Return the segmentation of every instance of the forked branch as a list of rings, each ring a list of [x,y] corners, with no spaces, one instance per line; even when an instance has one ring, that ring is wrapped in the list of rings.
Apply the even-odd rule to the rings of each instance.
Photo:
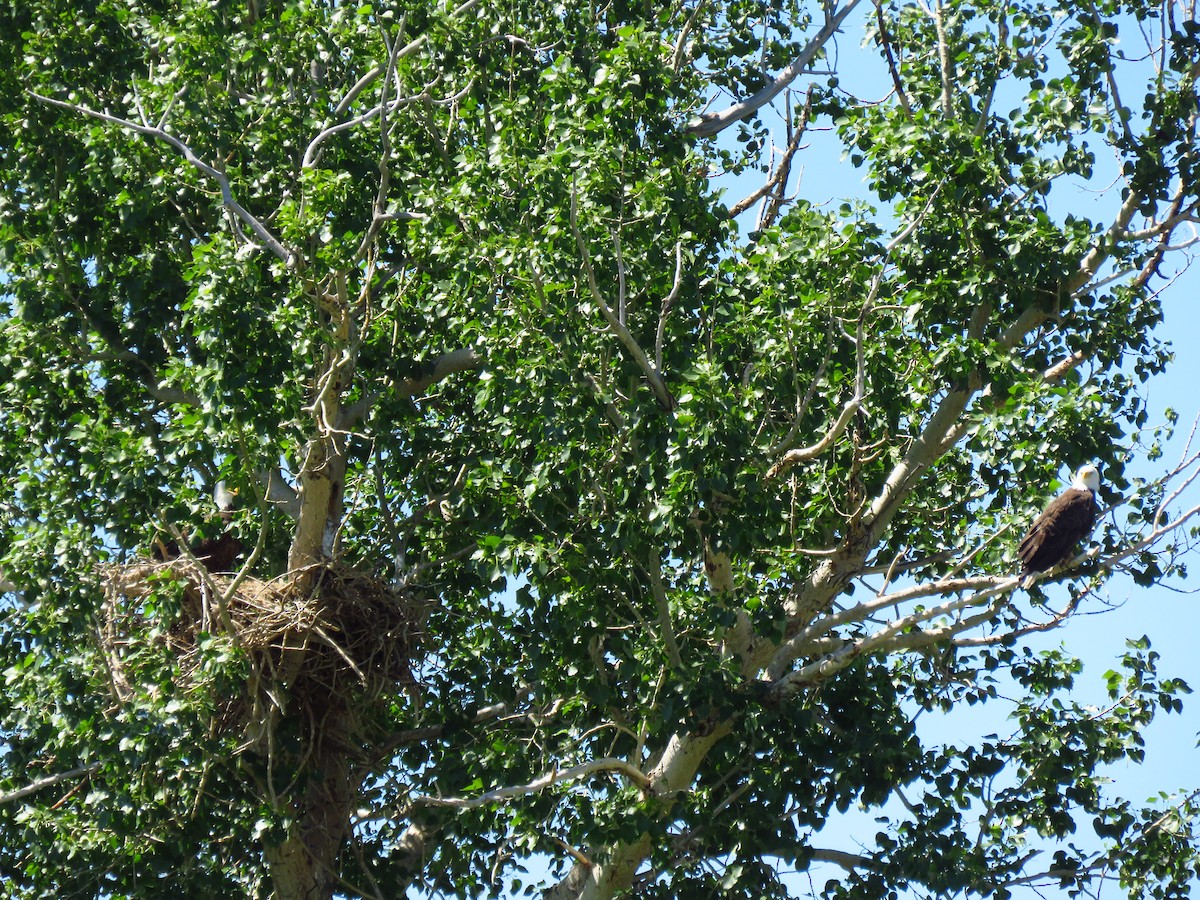
[[[580,253],[590,293],[612,331],[634,362],[643,373],[661,407],[668,411],[675,408],[676,402],[660,372],[642,349],[624,324],[606,301],[599,289],[590,255],[578,225],[578,213],[577,192],[573,184],[570,207],[570,226]]]

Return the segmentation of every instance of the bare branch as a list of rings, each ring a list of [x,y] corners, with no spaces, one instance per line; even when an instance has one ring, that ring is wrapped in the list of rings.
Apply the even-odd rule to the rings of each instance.
[[[419,396],[433,385],[457,373],[481,368],[485,360],[472,348],[461,348],[441,354],[426,366],[422,374],[396,382],[389,391],[370,393],[341,410],[336,427],[343,432],[349,429],[366,416],[383,395],[399,398]]]
[[[901,460],[893,469],[865,517],[871,535],[880,535],[898,511],[904,499],[925,469],[957,442],[966,432],[969,423],[962,417],[968,404],[981,387],[978,373],[971,373],[972,377],[947,392]],[[848,562],[856,566],[861,564],[860,551],[855,551],[844,559],[837,557],[829,560],[813,574],[808,583],[811,588],[819,588],[805,604],[823,605],[827,593],[845,573],[838,570]],[[999,342],[1000,348],[1011,349],[1048,317],[1047,312],[1031,307],[1006,329]]]
[[[811,852],[811,859],[815,861],[831,863],[838,865],[849,872],[859,869],[865,869],[871,871],[879,871],[884,869],[883,865],[867,857],[842,851],[831,849],[813,848]]]
[[[942,114],[948,120],[953,120],[953,69],[948,39],[944,21],[942,0],[934,0],[934,5],[932,11],[926,10],[933,18],[938,39],[938,52],[942,91],[941,96]]]
[[[956,638],[950,643],[959,648],[969,648],[1002,644],[1008,644],[1027,635],[1054,630],[1067,621],[1090,591],[1084,591],[1072,596],[1067,604],[1044,621],[1035,623],[999,633],[975,637]]]
[[[960,598],[898,618],[889,624],[841,649],[783,676],[774,682],[771,692],[772,698],[781,699],[808,685],[825,680],[841,671],[862,655],[882,649],[898,649],[906,636],[912,646],[939,641],[990,619],[997,608],[990,601],[1002,604],[1006,596],[1021,582],[1019,575],[992,579],[993,585]],[[926,636],[917,642],[903,634],[921,623],[985,603],[990,605],[983,612],[937,630],[934,636]]]
[[[1052,868],[1040,873],[1018,877],[1003,883],[1003,887],[1008,887],[1034,883],[1043,879],[1061,882],[1063,878],[1075,878],[1086,873],[1107,869],[1123,857],[1129,857],[1132,847],[1170,824],[1172,819],[1179,820],[1181,811],[1200,797],[1200,789],[1195,789],[1153,821],[1147,824],[1130,840],[1115,846],[1088,865],[1059,870]]]
[[[1104,67],[1109,94],[1113,107],[1111,119],[1121,123],[1125,138],[1131,146],[1139,146],[1130,127],[1129,122],[1132,116],[1132,111],[1122,102],[1111,56]],[[1093,21],[1098,33],[1101,33],[1105,24],[1094,2],[1089,1],[1088,5],[1093,15]]]
[[[380,139],[378,166],[379,180],[372,212],[372,221],[363,236],[353,259],[357,262],[366,256],[377,234],[388,219],[387,210],[387,198],[390,181],[390,171],[389,160],[391,154],[388,113],[388,89],[395,71],[396,60],[394,43],[389,49],[389,54],[386,75],[381,86],[379,103]],[[398,33],[403,34],[404,26],[403,20]],[[369,276],[365,284],[371,283]],[[385,43],[387,39],[385,31],[384,37]]]
[[[832,676],[865,653],[881,651],[891,652],[922,647],[945,641],[989,621],[1003,604],[1005,595],[1018,586],[1027,587],[1053,573],[1045,572],[1022,578],[1018,576],[983,576],[972,578],[946,578],[926,584],[918,584],[884,595],[822,618],[801,630],[779,648],[765,674],[774,681],[773,693],[780,697]],[[840,625],[863,621],[881,609],[928,596],[957,593],[965,590],[974,592],[935,607],[919,610],[898,618],[878,630],[786,675],[784,671],[792,661],[811,652],[821,637]],[[1148,534],[1113,553],[1102,557],[1102,547],[1097,546],[1078,556],[1063,569],[1069,571],[1086,562],[1097,560],[1102,568],[1110,569],[1122,561],[1151,547],[1200,514],[1200,505],[1195,505],[1167,524],[1162,521],[1163,509],[1200,478],[1200,468],[1196,468],[1160,505],[1154,526]],[[957,642],[960,646],[977,646],[994,643],[1023,634],[1055,628],[1073,612],[1079,598],[1046,622],[992,638],[965,639]],[[969,608],[986,605],[984,611],[936,629],[921,631],[914,629],[921,623]],[[1186,466],[1198,461],[1193,456]]]
[[[691,13],[681,29],[676,44],[672,60],[672,71],[678,71],[682,63],[683,57],[687,44],[687,39],[695,24],[706,5],[707,0],[699,0],[695,8]]]
[[[428,41],[428,34],[422,34],[394,53],[393,57],[387,64],[376,66],[365,74],[350,89],[340,102],[334,112],[335,116],[344,115],[359,95],[377,79],[394,68],[395,62],[413,54]],[[322,144],[335,134],[365,123],[384,112],[382,104],[350,120],[329,126],[316,135],[306,149],[301,168],[311,168],[319,161]],[[457,18],[477,6],[482,0],[467,0],[448,14],[452,18]],[[424,99],[431,99],[427,93],[408,98],[398,98],[392,102],[391,111],[399,109],[402,105]]]
[[[1009,576],[983,576],[975,578],[944,578],[925,584],[919,584],[857,604],[847,609],[824,616],[799,631],[779,647],[767,670],[767,675],[773,680],[779,679],[791,662],[807,653],[813,642],[841,625],[865,620],[875,613],[899,603],[924,597],[949,594],[967,590],[974,591],[988,589],[1002,583],[1012,582],[1015,586],[1016,580]]]
[[[887,260],[891,253],[913,233],[933,208],[933,204],[946,182],[943,178],[933,191],[919,214],[900,231],[884,248],[879,265],[859,314],[855,338],[856,348],[856,373],[854,394],[844,405],[838,417],[820,440],[809,446],[788,451],[766,473],[766,480],[774,479],[798,463],[810,461],[820,455],[840,437],[866,397],[866,371],[865,366],[866,336],[866,323],[872,311],[884,278]]]
[[[1129,191],[1111,226],[1084,258],[1077,271],[1064,287],[1064,294],[1074,297],[1088,284],[1111,255],[1115,245],[1127,235],[1129,225],[1144,199],[1142,195],[1134,191]]]
[[[682,285],[682,269],[683,265],[682,242],[677,240],[675,250],[675,257],[676,263],[672,288],[661,304],[659,320],[656,331],[655,350],[655,368],[661,371],[665,331],[666,325],[671,311],[680,293]]]
[[[738,121],[745,118],[770,102],[804,71],[834,35],[842,23],[862,0],[849,0],[840,10],[832,11],[832,7],[826,11],[826,22],[797,58],[783,70],[775,80],[745,100],[737,103],[720,112],[703,115],[687,125],[687,132],[702,137],[711,137]]]
[[[806,132],[811,113],[812,86],[810,85],[803,110],[799,121],[795,126],[780,160],[773,173],[763,185],[736,203],[729,209],[729,218],[735,218],[763,197],[776,192],[782,193],[790,174],[792,161]],[[766,223],[760,218],[759,227],[765,227]]]
[[[322,151],[322,145],[334,135],[350,130],[370,122],[376,118],[384,118],[389,114],[416,103],[431,100],[432,96],[426,89],[417,94],[382,103],[351,119],[326,127],[313,138],[306,149],[301,165],[302,169],[312,169],[319,163]],[[393,64],[390,60],[387,69],[390,69]]]
[[[886,27],[886,22],[884,18],[881,0],[875,0],[876,17],[879,30],[879,38],[885,52],[885,56],[897,98],[906,117],[910,121],[914,120],[910,103],[900,77],[899,68],[893,52],[891,39]]]
[[[287,483],[277,466],[269,470],[256,470],[255,475],[259,488],[263,491],[265,500],[269,505],[279,509],[294,520],[298,518],[300,506],[300,500],[299,495],[293,487]]]
[[[589,868],[577,862],[565,879],[542,895],[547,898],[571,897],[575,900],[590,900],[594,898],[611,897],[631,887],[636,873],[651,851],[654,838],[649,832],[643,832],[637,839],[615,845],[603,863],[594,864]],[[704,757],[716,743],[730,733],[729,725],[721,723],[702,734],[676,733],[671,736],[658,762],[649,774],[649,791],[664,800],[689,787]],[[664,806],[664,816],[670,808],[668,801]]]
[[[661,574],[661,561],[656,550],[651,549],[646,570],[650,581],[651,591],[658,615],[663,639],[671,665],[678,671],[682,670],[683,666],[676,638],[668,600]]]
[[[364,90],[386,71],[386,66],[381,65],[373,68],[363,75],[349,90],[334,110],[334,115],[343,115],[349,108],[360,93]]]
[[[842,434],[861,405],[863,399],[857,393],[844,404],[837,418],[823,436],[815,443],[805,447],[792,449],[783,455],[768,471],[765,476],[767,480],[775,479],[795,465],[815,459],[831,446]]]
[[[1056,384],[1069,372],[1088,359],[1088,355],[1082,351],[1076,351],[1047,369],[1043,373],[1043,380],[1050,384]]]
[[[435,359],[431,368],[424,374],[398,382],[390,393],[395,396],[404,397],[419,395],[433,385],[454,374],[482,367],[484,360],[473,348],[461,348],[444,353]]]
[[[798,397],[792,423],[786,435],[771,446],[767,453],[768,458],[773,457],[785,448],[790,446],[798,433],[818,387],[825,373],[832,354],[832,340],[828,340],[823,358],[812,377],[803,397]],[[797,378],[798,374],[793,364],[793,378]]]

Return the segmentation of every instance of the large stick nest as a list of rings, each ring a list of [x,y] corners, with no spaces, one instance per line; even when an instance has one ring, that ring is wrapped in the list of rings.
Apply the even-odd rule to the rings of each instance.
[[[105,601],[98,634],[118,697],[127,701],[135,692],[127,663],[134,644],[149,639],[160,641],[178,657],[180,687],[197,686],[203,676],[201,639],[204,634],[226,634],[249,659],[251,675],[246,697],[230,698],[219,716],[226,724],[246,726],[261,722],[265,704],[282,713],[288,701],[298,702],[312,712],[335,705],[361,708],[362,704],[415,686],[413,667],[430,602],[398,591],[383,582],[345,566],[330,564],[291,574],[290,578],[267,581],[246,577],[229,596],[232,576],[211,574],[195,560],[180,558],[163,563],[147,562],[110,566],[104,571]],[[175,583],[181,592],[178,615],[166,625],[148,613],[147,600],[164,591],[164,581]]]

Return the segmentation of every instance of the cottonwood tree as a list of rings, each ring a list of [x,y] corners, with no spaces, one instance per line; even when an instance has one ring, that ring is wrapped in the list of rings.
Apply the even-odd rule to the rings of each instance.
[[[1144,586],[1182,572],[1194,514],[1195,451],[1151,482],[1126,477],[1126,465],[1159,452],[1138,384],[1167,367],[1159,296],[1186,262],[1198,203],[1196,96],[1200,32],[1192,2],[765,3],[403,3],[5,0],[0,6],[0,329],[0,552],[7,593],[0,628],[0,875],[13,896],[399,896],[411,887],[453,895],[784,897],[781,869],[841,872],[815,891],[829,897],[997,895],[1049,885],[1088,895],[1114,879],[1129,896],[1184,896],[1197,870],[1196,793],[1145,805],[1113,795],[1103,767],[1141,756],[1143,728],[1187,691],[1137,639],[1109,677],[1110,705],[1087,709],[1069,697],[1080,664],[1062,651],[1032,652],[1027,638],[1102,606],[1105,580],[1122,569]],[[1070,468],[1091,460],[1104,470],[1102,525],[1069,568],[1019,586],[1013,547]],[[923,740],[914,722],[922,712],[988,702],[1010,717],[1011,733],[968,746]],[[188,558],[187,543],[221,528],[208,495],[219,480],[239,491],[240,572],[209,575]],[[829,146],[864,178],[871,199],[830,205],[799,171]],[[822,835],[856,804],[881,817],[852,847]],[[883,97],[854,97],[838,77],[874,70]],[[173,564],[149,561],[168,538],[185,548]],[[1105,199],[1082,210],[1080,185]]]

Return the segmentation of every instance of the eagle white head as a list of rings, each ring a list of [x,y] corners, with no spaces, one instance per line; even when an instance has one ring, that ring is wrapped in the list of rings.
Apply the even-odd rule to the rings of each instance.
[[[1080,490],[1090,490],[1093,494],[1098,493],[1100,483],[1100,476],[1099,471],[1096,466],[1088,464],[1081,467],[1075,475],[1071,485],[1072,488]]]
[[[220,512],[228,514],[234,510],[236,501],[237,491],[229,489],[224,480],[217,482],[214,491],[214,500]]]

